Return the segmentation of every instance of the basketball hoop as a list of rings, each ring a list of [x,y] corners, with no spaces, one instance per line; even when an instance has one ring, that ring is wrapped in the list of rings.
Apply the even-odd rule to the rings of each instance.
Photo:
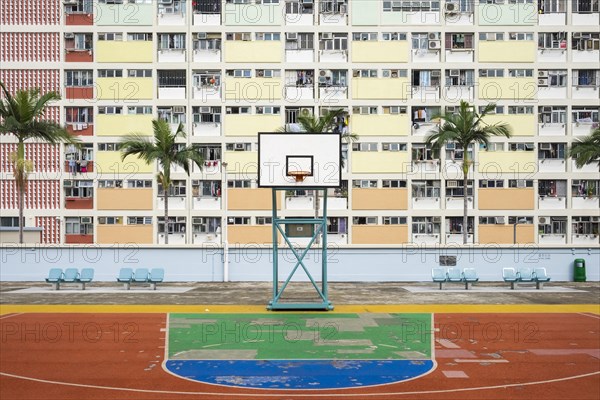
[[[310,175],[310,172],[308,171],[289,171],[288,174],[288,176],[295,178],[295,182],[303,182],[305,178],[305,177]]]

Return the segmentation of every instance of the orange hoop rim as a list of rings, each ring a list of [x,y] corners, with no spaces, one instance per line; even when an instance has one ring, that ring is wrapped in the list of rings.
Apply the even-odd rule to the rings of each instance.
[[[288,174],[288,176],[290,176],[294,177],[296,182],[303,182],[305,178],[305,177],[310,175],[310,172],[308,171],[289,171]]]

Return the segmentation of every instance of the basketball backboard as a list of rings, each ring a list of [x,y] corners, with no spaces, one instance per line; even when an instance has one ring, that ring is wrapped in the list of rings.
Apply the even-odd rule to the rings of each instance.
[[[259,147],[258,152],[258,187],[282,187],[286,188],[303,187],[322,188],[339,187],[341,183],[341,136],[336,133],[305,133],[299,132],[289,133],[259,133],[258,138]]]

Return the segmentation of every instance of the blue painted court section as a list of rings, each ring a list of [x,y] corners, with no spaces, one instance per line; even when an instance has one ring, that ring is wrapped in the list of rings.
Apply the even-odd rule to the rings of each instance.
[[[205,383],[248,388],[273,389],[335,389],[359,387],[386,384],[402,381],[418,377],[427,373],[434,368],[433,360],[168,360],[165,367],[175,375]]]

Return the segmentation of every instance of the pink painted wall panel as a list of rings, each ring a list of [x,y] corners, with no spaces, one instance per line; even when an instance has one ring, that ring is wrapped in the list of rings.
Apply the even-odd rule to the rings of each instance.
[[[25,159],[32,161],[33,167],[33,173],[40,172],[60,172],[60,146],[44,143],[25,143]],[[11,154],[17,151],[17,143],[2,143],[0,146],[0,173],[12,173],[13,169]]]
[[[14,93],[20,89],[39,88],[42,93],[53,91],[60,93],[60,75],[58,69],[0,69],[0,80],[2,80],[6,86],[9,92]]]
[[[60,221],[58,217],[36,217],[36,226],[43,228],[41,239],[41,243],[52,244],[58,244],[60,241]]]
[[[60,61],[60,34],[56,32],[43,33],[33,32],[0,32],[0,61],[9,62],[56,62]]]
[[[56,25],[60,24],[60,16],[62,12],[62,4],[61,0],[0,0],[0,25]]]
[[[25,196],[25,209],[58,209],[60,205],[60,182],[57,180],[28,180],[27,189]],[[0,180],[0,209],[18,209],[18,194],[14,180]]]

